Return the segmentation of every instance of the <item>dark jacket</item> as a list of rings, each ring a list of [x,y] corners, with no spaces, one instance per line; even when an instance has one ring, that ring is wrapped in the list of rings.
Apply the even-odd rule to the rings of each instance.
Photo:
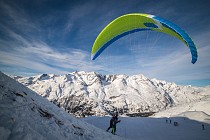
[[[112,117],[110,121],[110,127],[112,127],[115,119],[115,117]]]
[[[118,117],[116,115],[114,118],[113,116],[111,120],[110,121],[110,126],[115,127],[117,126],[115,125],[121,121],[119,120],[118,122]]]

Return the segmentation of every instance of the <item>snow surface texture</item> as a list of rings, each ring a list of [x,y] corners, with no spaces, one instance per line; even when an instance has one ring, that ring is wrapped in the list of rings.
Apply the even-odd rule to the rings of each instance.
[[[210,118],[209,116],[205,116],[208,121],[208,123],[204,123],[197,121],[192,120],[185,117],[180,117],[162,118],[140,117],[120,117],[121,122],[117,124],[117,129],[116,134],[123,137],[133,140],[210,140]],[[88,121],[87,122],[105,130],[108,128],[110,117],[86,117],[88,118],[83,118],[83,120]],[[200,114],[199,112],[191,112],[190,115],[191,117]],[[176,126],[174,126],[174,122],[176,122],[179,124]],[[204,129],[203,131],[202,124],[204,125]],[[166,119],[168,120],[166,124]],[[170,122],[171,119],[171,124]]]
[[[178,116],[187,117],[191,119],[203,122],[205,122],[205,118],[209,118],[205,116],[209,116],[210,112],[210,99],[209,97],[205,97],[207,98],[200,100],[196,102],[192,102],[187,104],[178,105],[175,107],[169,108],[167,109],[154,114],[153,117],[159,118],[160,117],[167,117]],[[193,113],[197,112],[196,113],[196,114]]]
[[[88,116],[92,115],[101,116],[107,115],[116,110],[121,114],[127,115],[136,113],[155,112],[166,110],[174,106],[181,106],[184,104],[193,104],[199,101],[203,101],[210,97],[210,87],[203,87],[181,86],[177,85],[174,83],[169,83],[165,81],[161,81],[156,79],[149,79],[143,75],[135,75],[131,76],[121,75],[101,75],[94,72],[84,72],[75,72],[68,74],[64,75],[44,74],[36,76],[23,78],[19,77],[13,77],[18,81],[60,107],[65,109],[68,112],[81,117]],[[204,112],[210,115],[210,109],[208,108]],[[188,111],[189,108],[187,108],[181,112]]]
[[[133,117],[120,117],[121,122],[117,126],[117,135],[134,140],[140,139],[147,140],[166,140],[170,139],[171,140],[210,140],[210,115],[204,112],[210,112],[210,98],[206,97],[207,98],[196,101],[185,104],[180,104],[154,114],[153,116],[147,118],[143,117],[139,118],[140,117],[131,118]],[[108,128],[110,117],[88,117],[82,119],[89,123],[95,125],[95,126],[105,130]],[[178,126],[174,126],[174,122],[178,122]],[[204,91],[208,94],[210,93],[209,91]]]
[[[62,109],[58,108],[58,107],[23,85],[14,80],[0,72],[0,140],[62,140],[109,140],[120,140],[124,139],[119,137],[108,133],[87,123],[72,116],[67,113]]]

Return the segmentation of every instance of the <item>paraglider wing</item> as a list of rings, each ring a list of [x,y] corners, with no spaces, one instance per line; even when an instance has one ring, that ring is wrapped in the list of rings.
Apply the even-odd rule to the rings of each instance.
[[[145,14],[136,13],[132,14],[129,14],[121,16],[117,18],[107,25],[100,33],[97,37],[93,45],[91,55],[91,59],[94,60],[102,53],[104,49],[105,49],[111,44],[117,40],[129,34],[141,31],[147,30],[151,30],[168,34],[177,38],[187,45],[189,47],[192,57],[192,61],[190,61],[194,64],[197,60],[197,51],[196,47],[194,43],[187,33],[179,27],[173,23],[162,18],[153,15]]]

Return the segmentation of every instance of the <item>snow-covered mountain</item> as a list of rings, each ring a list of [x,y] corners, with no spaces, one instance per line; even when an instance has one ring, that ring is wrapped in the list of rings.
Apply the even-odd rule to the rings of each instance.
[[[165,81],[161,81],[156,79],[150,79],[141,74],[139,75],[128,76],[126,75],[103,75],[93,72],[75,72],[64,75],[44,74],[36,76],[23,78],[19,77],[15,79],[37,93],[46,98],[60,107],[65,109],[67,112],[72,113],[77,116],[99,115],[100,116],[106,115],[115,110],[116,110],[122,114],[147,113],[152,114],[152,112],[158,112],[174,106],[196,102],[205,98],[209,96],[210,91],[210,87],[205,87],[179,86],[174,83],[170,83]]]
[[[0,140],[62,140],[103,140],[123,140],[123,138],[118,137],[104,131],[76,118],[73,116],[67,113],[62,109],[51,103],[33,91],[9,77],[0,72]]]

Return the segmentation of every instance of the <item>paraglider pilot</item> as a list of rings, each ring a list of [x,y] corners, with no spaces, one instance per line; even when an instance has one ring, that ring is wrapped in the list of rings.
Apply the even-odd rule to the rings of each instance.
[[[116,114],[113,114],[113,116],[110,121],[110,125],[108,129],[106,131],[108,132],[111,127],[112,129],[111,133],[115,135],[116,131],[116,124],[120,122],[122,120],[118,120],[118,113],[114,113]]]

